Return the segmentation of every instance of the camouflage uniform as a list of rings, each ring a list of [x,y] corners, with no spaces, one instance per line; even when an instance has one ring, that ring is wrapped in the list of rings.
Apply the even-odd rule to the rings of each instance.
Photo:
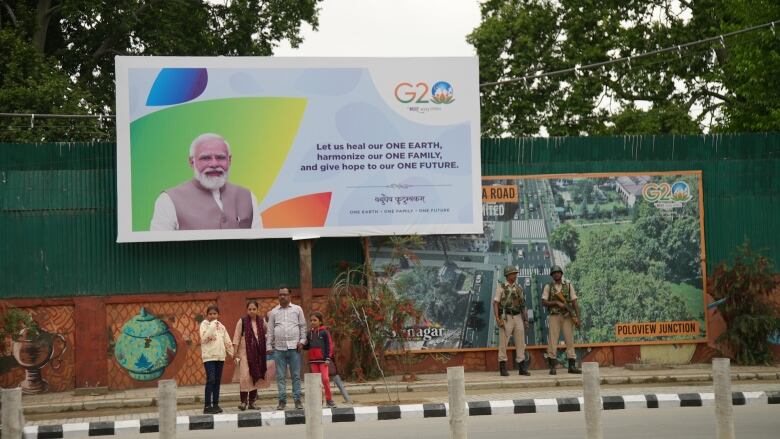
[[[557,347],[561,332],[563,332],[567,357],[571,359],[576,358],[576,354],[574,348],[574,332],[572,318],[566,310],[556,307],[548,307],[548,339],[547,358],[556,358],[557,354]],[[566,281],[562,281],[561,285],[556,285],[553,281],[545,285],[542,296],[542,300],[555,300],[555,294],[560,291],[569,302],[577,298],[576,293],[570,282]]]
[[[497,317],[503,321],[503,326],[499,326],[499,342],[498,359],[500,363],[508,361],[506,352],[508,345],[510,336],[513,337],[516,350],[516,362],[519,364],[525,360],[525,349],[524,314],[526,311],[524,289],[516,282],[511,284],[507,282],[499,282],[495,290],[494,302],[498,304],[499,314]],[[513,273],[517,273],[517,269],[513,267],[507,267],[505,270],[505,277]]]
[[[571,315],[568,310],[560,308],[556,306],[548,306],[548,346],[546,355],[551,376],[556,374],[555,366],[556,362],[558,344],[561,331],[563,333],[568,361],[568,372],[576,374],[582,373],[576,366],[576,354],[574,346],[574,323]],[[544,287],[542,297],[542,301],[561,301],[555,296],[559,292],[564,296],[566,304],[577,300],[577,294],[572,284],[568,281],[561,279],[561,283],[551,282]],[[549,272],[552,277],[555,272],[564,273],[560,266],[554,265]]]

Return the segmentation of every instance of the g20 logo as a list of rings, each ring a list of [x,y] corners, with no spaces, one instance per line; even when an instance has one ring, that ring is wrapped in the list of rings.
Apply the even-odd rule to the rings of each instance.
[[[440,81],[430,86],[422,81],[415,84],[404,82],[397,84],[394,90],[395,98],[402,103],[419,103],[450,104],[455,100],[452,86],[448,82]]]
[[[688,201],[692,198],[689,185],[684,181],[678,181],[670,185],[669,183],[649,183],[645,184],[642,190],[642,195],[645,201],[653,203],[683,203]]]

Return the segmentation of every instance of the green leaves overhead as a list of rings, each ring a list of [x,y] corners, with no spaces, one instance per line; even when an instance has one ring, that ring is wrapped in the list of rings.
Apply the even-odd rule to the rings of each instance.
[[[763,131],[780,129],[780,80],[776,74],[780,67],[780,36],[766,30],[728,38],[721,44],[707,44],[597,69],[482,88],[482,127],[485,136],[528,136],[545,132],[554,135],[673,133],[696,133],[706,127],[722,131]],[[482,23],[467,37],[479,54],[481,83],[491,82],[554,71],[639,54],[698,40],[780,19],[780,4],[767,0],[754,2],[715,0],[670,2],[659,0],[598,1],[582,0],[545,1],[541,0],[493,1],[482,3]]]
[[[73,114],[114,114],[114,57],[118,55],[197,56],[248,56],[271,55],[281,41],[286,40],[295,48],[301,43],[300,30],[303,22],[317,28],[318,0],[234,0],[227,2],[184,0],[118,0],[114,1],[80,0],[44,0],[35,2],[0,0],[0,40],[4,61],[0,67],[0,112],[68,113]],[[64,129],[53,134],[50,130],[9,130],[10,125],[19,125],[19,121],[2,119],[0,123],[0,140],[42,140],[45,136],[52,140],[86,140],[113,135],[111,128],[102,129],[93,122],[70,133]]]

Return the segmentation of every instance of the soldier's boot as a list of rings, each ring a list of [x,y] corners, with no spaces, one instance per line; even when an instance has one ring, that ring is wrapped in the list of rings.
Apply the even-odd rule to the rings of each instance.
[[[530,376],[531,375],[528,369],[526,360],[521,362],[517,363],[519,374],[520,375],[526,376]]]
[[[550,369],[549,372],[550,375],[555,375],[557,374],[556,370],[555,359],[551,358],[548,358],[547,360],[549,368]]]
[[[499,362],[500,376],[509,376],[509,374],[506,367],[506,361],[501,361]]]
[[[576,374],[580,374],[583,372],[575,366],[575,359],[568,359],[568,373]]]

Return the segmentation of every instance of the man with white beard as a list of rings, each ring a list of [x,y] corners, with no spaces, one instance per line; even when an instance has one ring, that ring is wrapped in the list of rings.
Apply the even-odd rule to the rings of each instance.
[[[228,142],[220,135],[208,133],[199,136],[191,143],[189,153],[189,163],[193,170],[194,178],[175,187],[163,191],[156,200],[150,227],[150,231],[256,228],[260,227],[256,196],[247,189],[227,182],[232,157]]]

